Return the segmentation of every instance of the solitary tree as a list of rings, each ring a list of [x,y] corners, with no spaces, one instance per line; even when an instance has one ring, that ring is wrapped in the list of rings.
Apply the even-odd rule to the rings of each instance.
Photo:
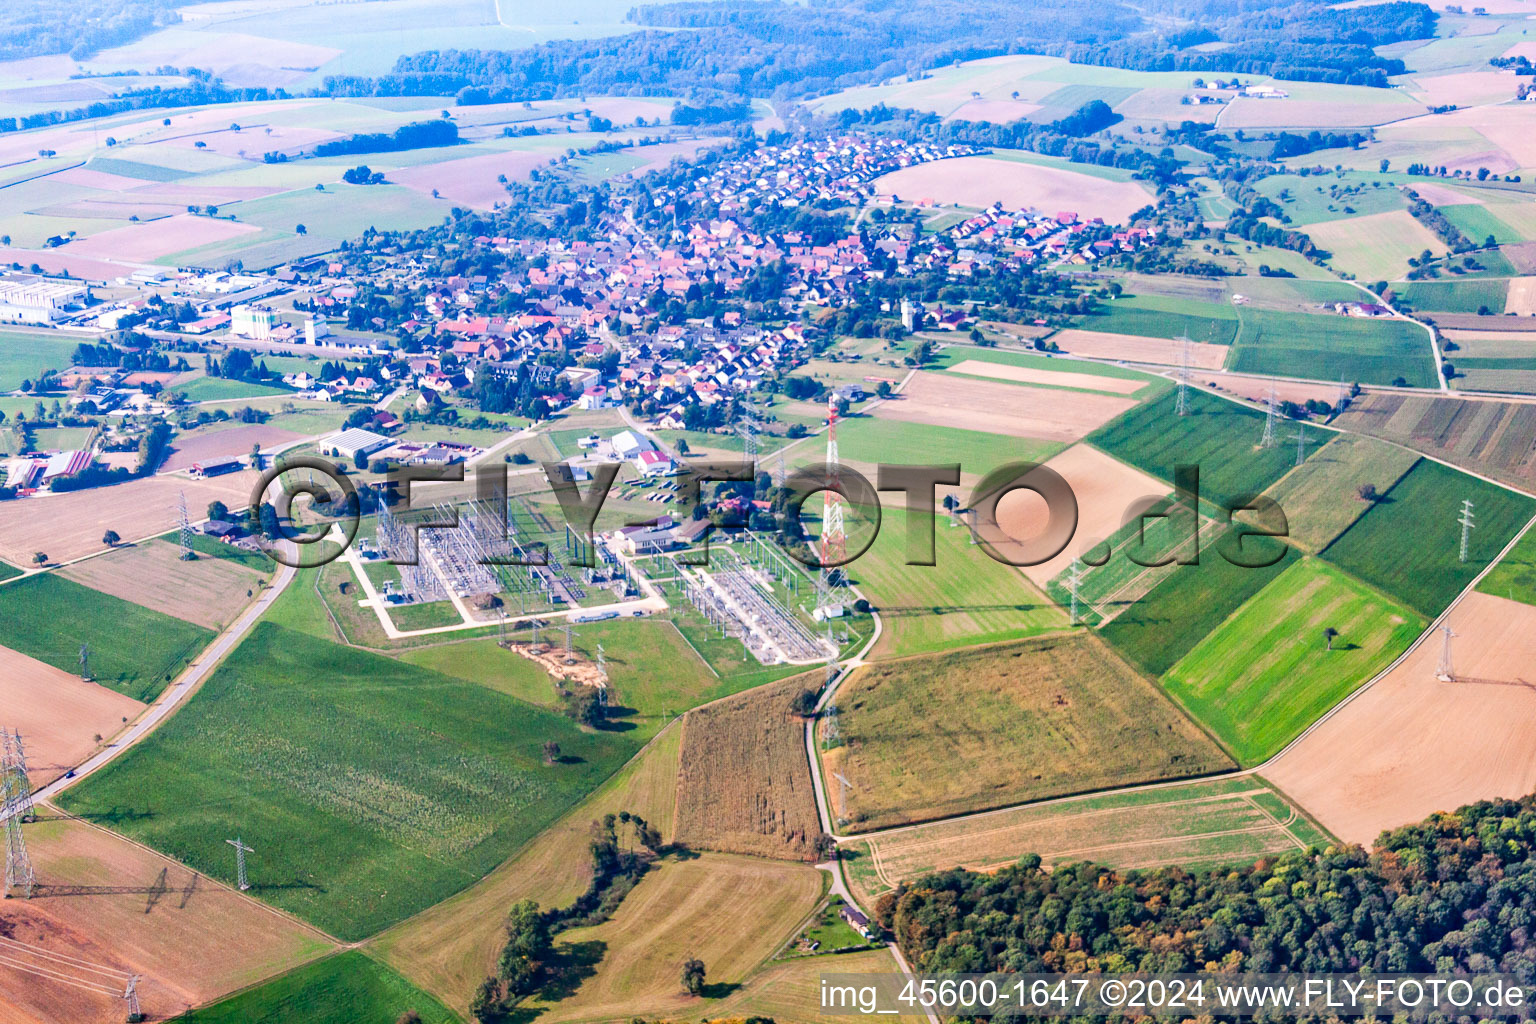
[[[34,553],[32,561],[38,566],[40,567],[46,564],[49,560],[48,555],[45,553],[40,551],[35,553]]]
[[[1330,626],[1323,629],[1322,634],[1325,641],[1326,650],[1331,651],[1334,639],[1339,635],[1337,630]]]
[[[114,530],[108,529],[103,536],[103,544],[109,547],[114,547],[119,543],[121,539],[118,533]]]
[[[690,995],[697,996],[701,995],[705,983],[706,973],[706,968],[704,963],[696,958],[690,958],[682,965],[681,980],[684,988]]]
[[[207,515],[208,519],[215,522],[224,520],[228,517],[229,511],[226,505],[222,501],[214,500],[207,507]]]
[[[407,1009],[397,1017],[396,1024],[422,1024],[422,1018],[418,1011],[414,1009]]]
[[[558,760],[561,753],[560,748],[558,743],[552,740],[548,740],[543,743],[542,749],[544,762],[547,765],[554,765]]]
[[[1378,497],[1377,489],[1374,484],[1368,483],[1363,483],[1358,487],[1357,492],[1359,498],[1363,501],[1374,503]]]
[[[302,223],[298,223],[295,228],[296,234],[301,235],[307,235],[307,227]]]

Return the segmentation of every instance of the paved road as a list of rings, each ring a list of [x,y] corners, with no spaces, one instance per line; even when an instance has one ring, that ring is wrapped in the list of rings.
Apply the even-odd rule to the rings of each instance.
[[[283,565],[273,581],[236,621],[224,630],[209,647],[205,649],[161,695],[153,705],[116,740],[76,768],[73,779],[62,777],[36,791],[33,798],[40,800],[50,799],[88,775],[120,756],[150,733],[194,693],[212,670],[245,636],[282,592],[296,578],[296,570]],[[11,809],[0,807],[0,821],[10,816]]]

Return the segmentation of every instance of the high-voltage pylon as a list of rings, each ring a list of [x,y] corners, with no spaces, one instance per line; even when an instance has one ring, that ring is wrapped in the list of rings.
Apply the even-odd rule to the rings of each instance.
[[[1470,500],[1464,500],[1458,521],[1461,526],[1461,531],[1459,553],[1459,560],[1464,563],[1468,561],[1470,548],[1470,540],[1471,530],[1475,528],[1474,503]]]
[[[91,670],[89,661],[90,653],[88,643],[82,643],[80,647],[78,661],[80,678],[84,681],[89,682],[93,680],[93,675]]]
[[[1083,568],[1082,562],[1078,557],[1074,557],[1069,568],[1068,585],[1070,596],[1070,621],[1072,625],[1077,625],[1080,621],[1079,594]]]
[[[1306,438],[1305,425],[1304,421],[1297,421],[1297,431],[1289,436],[1297,441],[1295,464],[1296,467],[1300,467],[1305,460],[1305,450]]]
[[[1442,634],[1442,646],[1436,673],[1436,678],[1441,681],[1448,682],[1455,680],[1452,658],[1451,640],[1458,635],[1445,623],[1440,627]]]
[[[180,553],[178,557],[182,560],[194,560],[197,556],[193,546],[193,532],[188,511],[185,493],[180,491],[178,502],[178,517]]]
[[[752,465],[755,476],[759,450],[759,432],[761,425],[758,419],[758,411],[751,397],[743,396],[739,404],[739,415],[736,430],[742,440],[744,458]]]
[[[0,729],[0,815],[4,820],[0,824],[5,833],[5,894],[9,896],[18,892],[25,898],[31,897],[35,883],[35,874],[26,846],[21,825],[32,818],[32,791],[26,770],[25,755],[20,733]]]
[[[1191,353],[1190,348],[1191,340],[1186,333],[1179,337],[1179,368],[1177,376],[1178,383],[1176,405],[1176,414],[1181,417],[1189,414],[1189,384]]]
[[[608,678],[607,666],[604,647],[600,642],[596,648],[596,666],[599,677],[606,682]]]
[[[245,855],[246,853],[255,852],[254,849],[244,844],[238,836],[237,838],[226,840],[226,843],[234,847],[236,852],[238,888],[243,892],[250,888],[247,877]]]
[[[1277,442],[1275,431],[1278,409],[1276,388],[1272,384],[1266,402],[1266,416],[1264,428],[1260,443],[1261,448],[1273,448]]]
[[[832,567],[842,565],[847,559],[847,545],[845,515],[845,501],[840,491],[840,464],[837,436],[838,409],[835,397],[829,397],[826,463],[828,478],[824,496],[823,518],[819,552],[821,565],[817,596],[818,602],[817,609],[825,618],[835,614],[838,607],[833,595]]]

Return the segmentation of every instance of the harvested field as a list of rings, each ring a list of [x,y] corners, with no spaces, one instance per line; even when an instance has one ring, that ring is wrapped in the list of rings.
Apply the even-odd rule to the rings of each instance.
[[[1536,315],[1536,277],[1526,276],[1509,279],[1504,312],[1524,316]]]
[[[693,710],[684,718],[677,803],[676,839],[687,846],[793,860],[814,860],[820,827],[804,748],[802,720],[790,713],[789,702],[796,693],[820,680],[804,674]]]
[[[1359,487],[1368,484],[1385,494],[1419,459],[1413,452],[1374,439],[1352,434],[1336,434],[1301,467],[1292,471],[1271,487],[1269,493],[1287,513],[1290,540],[1311,554],[1320,551],[1369,510],[1370,504],[1358,497]]]
[[[208,479],[202,481],[159,475],[112,486],[59,493],[0,503],[0,557],[17,564],[31,564],[34,552],[43,551],[55,562],[69,561],[104,550],[101,540],[106,529],[113,529],[127,542],[165,533],[178,525],[178,497],[184,493],[195,522],[211,500],[222,500],[231,508],[246,507],[258,475],[249,470]]]
[[[522,899],[536,899],[546,908],[567,905],[583,892],[591,877],[590,824],[607,814],[625,811],[640,815],[670,842],[673,838],[682,725],[670,725],[641,753],[600,788],[470,889],[405,921],[371,942],[372,948],[401,973],[466,1016],[476,985],[493,970],[504,941],[503,920],[507,908]]]
[[[1106,223],[1123,223],[1137,210],[1151,202],[1151,195],[1135,182],[1118,182],[1053,167],[975,156],[934,161],[905,168],[875,179],[874,186],[879,194],[899,196],[903,200],[954,204],[981,209],[999,201],[1008,210],[1032,209],[1050,213],[1063,210],[1073,211],[1085,218],[1102,217]]]
[[[1362,280],[1396,280],[1408,270],[1407,257],[1427,249],[1439,257],[1448,251],[1442,241],[1404,210],[1308,225],[1304,230],[1318,246],[1332,253],[1331,266],[1352,273]]]
[[[258,902],[137,845],[80,821],[54,819],[26,825],[26,840],[40,885],[32,900],[8,900],[0,910],[0,932],[7,959],[37,965],[43,958],[22,950],[19,944],[82,960],[109,970],[142,975],[137,992],[150,1019],[162,1020],[318,956],[332,947],[326,938],[267,909]],[[90,972],[65,969],[58,973],[93,985],[88,990],[0,966],[0,1017],[63,1024],[116,1024],[124,1018],[120,983],[112,977],[102,986]]]
[[[1272,388],[1278,401],[1303,405],[1310,400],[1316,400],[1331,404],[1338,399],[1338,384],[1306,383],[1232,373],[1222,373],[1208,378],[1201,375],[1200,381],[1207,382],[1217,390],[1253,402],[1263,404]]]
[[[1425,397],[1396,394],[1367,394],[1355,400],[1336,423],[1347,429],[1391,440],[1467,468],[1526,488],[1536,485],[1536,405],[1488,400]]]
[[[1050,337],[1063,351],[1086,357],[1119,360],[1159,365],[1177,366],[1181,364],[1181,345],[1174,340],[1067,328]],[[1219,370],[1225,363],[1229,350],[1225,345],[1193,344],[1189,348],[1191,366],[1196,369]]]
[[[0,246],[0,264],[19,263],[24,266],[36,264],[49,274],[60,274],[67,273],[90,282],[110,282],[130,275],[141,266],[136,264],[106,260],[89,256],[75,248],[71,245],[49,250],[36,250],[23,248]]]
[[[1134,406],[1135,402],[1122,397],[1084,394],[1046,388],[1030,388],[996,382],[948,376],[941,372],[918,372],[910,379],[899,400],[887,401],[875,412],[876,418],[967,429],[996,435],[1056,441],[1074,441]]]
[[[1298,743],[1265,771],[1265,776],[1302,805],[1327,828],[1345,840],[1369,844],[1381,831],[1479,800],[1528,794],[1536,785],[1536,747],[1529,742],[1536,727],[1536,679],[1531,678],[1531,665],[1536,662],[1536,607],[1474,592],[1452,610],[1447,621],[1458,636],[1453,643],[1454,682],[1435,678],[1442,643],[1432,635],[1392,671]]]
[[[1079,632],[1002,645],[866,665],[855,672],[839,691],[840,731],[845,743],[823,754],[828,776],[839,771],[853,785],[843,796],[836,781],[829,783],[834,801],[855,832],[926,820],[1032,800],[1157,779],[1200,775],[1230,767],[1230,761],[1149,682],[1124,663],[1095,636]]]
[[[228,240],[257,232],[259,228],[238,222],[188,214],[180,214],[149,224],[137,224],[98,233],[68,245],[71,252],[101,258],[146,262],[199,246]]]
[[[1461,107],[1483,104],[1501,103],[1514,98],[1516,85],[1510,75],[1491,70],[1418,77],[1412,94],[1428,106],[1454,105]],[[1426,195],[1426,200],[1436,203]]]
[[[700,958],[708,967],[710,984],[732,992],[786,940],[815,907],[823,892],[823,874],[808,866],[706,853],[689,860],[670,860],[651,869],[605,924],[561,932],[555,940],[556,953],[590,963],[594,953],[599,957],[590,974],[573,983],[570,995],[557,1000],[540,995],[527,1003],[541,1022],[623,1020],[642,1014],[673,1019],[696,1012],[700,1001],[681,990],[677,967],[690,956]]]
[[[1145,386],[1145,381],[1112,378],[1094,374],[1040,369],[972,359],[966,359],[947,367],[948,371],[965,375],[985,377],[1011,382],[1103,391],[1124,395],[1134,394]]]
[[[84,760],[100,746],[95,735],[110,739],[146,707],[143,703],[5,647],[0,647],[0,705],[6,708],[5,727],[20,731],[28,754],[29,776],[34,788],[45,785]]]
[[[856,895],[868,906],[883,892],[928,873],[960,868],[990,872],[1014,863],[1025,853],[1038,854],[1047,865],[1087,860],[1121,869],[1250,862],[1256,858],[1323,842],[1323,834],[1279,795],[1250,778],[1184,784],[1144,792],[1093,797],[1013,809],[957,821],[923,825],[872,838],[844,850],[845,870]]]
[[[1406,94],[1363,87],[1339,87],[1338,93],[1326,99],[1307,99],[1296,96],[1277,99],[1236,97],[1227,106],[1219,119],[1224,129],[1310,128],[1334,128],[1371,126],[1424,114],[1425,106],[1411,100]],[[1294,92],[1299,88],[1288,81],[1282,84]]]
[[[60,571],[60,575],[100,591],[166,614],[216,630],[233,621],[248,600],[247,593],[256,589],[267,574],[229,559],[206,557],[182,562],[178,545],[156,539],[122,547],[114,552],[79,562]]]
[[[821,1010],[821,977],[824,972],[893,974],[900,970],[889,948],[882,948],[836,955],[823,955],[771,961],[753,975],[736,991],[709,1007],[716,1020],[758,1017],[799,1024],[847,1024],[846,1014]],[[901,1024],[921,1024],[927,1019],[920,1014],[887,1016],[887,1020]]]
[[[259,445],[265,449],[304,439],[307,435],[263,424],[251,424],[228,429],[177,437],[170,446],[169,454],[161,467],[161,472],[172,472],[185,469],[198,462],[219,457],[248,456],[253,445]]]
[[[1043,587],[1067,568],[1074,558],[1108,538],[1120,528],[1130,507],[1139,500],[1160,498],[1169,491],[1167,485],[1158,479],[1131,467],[1086,444],[1077,444],[1047,461],[1045,465],[1061,475],[1072,488],[1078,504],[1078,521],[1075,533],[1062,552],[1046,562],[1023,568],[1024,574],[1038,586]],[[999,528],[1011,536],[1025,540],[1039,533],[1045,512],[1045,502],[1031,491],[1016,491],[998,503]]]
[[[507,201],[507,193],[497,177],[504,174],[509,180],[522,180],[535,168],[546,165],[559,150],[501,152],[403,168],[389,172],[388,180],[429,196],[435,188],[443,200],[445,213],[452,203],[460,203],[482,209],[490,209],[497,203]]]

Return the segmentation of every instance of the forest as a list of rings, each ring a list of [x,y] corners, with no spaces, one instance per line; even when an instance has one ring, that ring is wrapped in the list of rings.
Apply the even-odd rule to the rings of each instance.
[[[1531,944],[1532,910],[1536,903],[1536,797],[1478,803],[1382,834],[1371,852],[1354,845],[1291,852],[1243,867],[1191,871],[1176,867],[1120,872],[1092,863],[1059,865],[1047,872],[1033,854],[992,875],[956,870],[925,877],[881,897],[876,915],[919,972],[1018,971],[1193,972],[1213,969],[1250,972],[1509,972],[1528,985],[1536,975],[1536,944]]]
[[[0,61],[41,55],[65,53],[78,60],[105,48],[124,44],[158,28],[180,22],[179,0],[70,0],[67,4],[53,0],[8,0],[0,8]]]
[[[1437,16],[1427,5],[1403,0],[1357,8],[1337,8],[1316,0],[1277,5],[1265,0],[1167,0],[1135,7],[1114,0],[1088,5],[1065,0],[1041,0],[1025,5],[1002,0],[928,0],[900,5],[874,0],[815,0],[803,5],[747,0],[693,1],[638,7],[631,17],[648,30],[611,38],[552,42],[517,51],[441,50],[400,57],[390,76],[327,79],[326,89],[338,94],[436,95],[471,88],[473,98],[494,102],[590,94],[799,97],[925,71],[952,62],[1013,53],[1041,53],[1084,63],[1139,69],[1226,72],[1385,87],[1389,76],[1404,73],[1402,61],[1377,55],[1376,46],[1432,35]]]

